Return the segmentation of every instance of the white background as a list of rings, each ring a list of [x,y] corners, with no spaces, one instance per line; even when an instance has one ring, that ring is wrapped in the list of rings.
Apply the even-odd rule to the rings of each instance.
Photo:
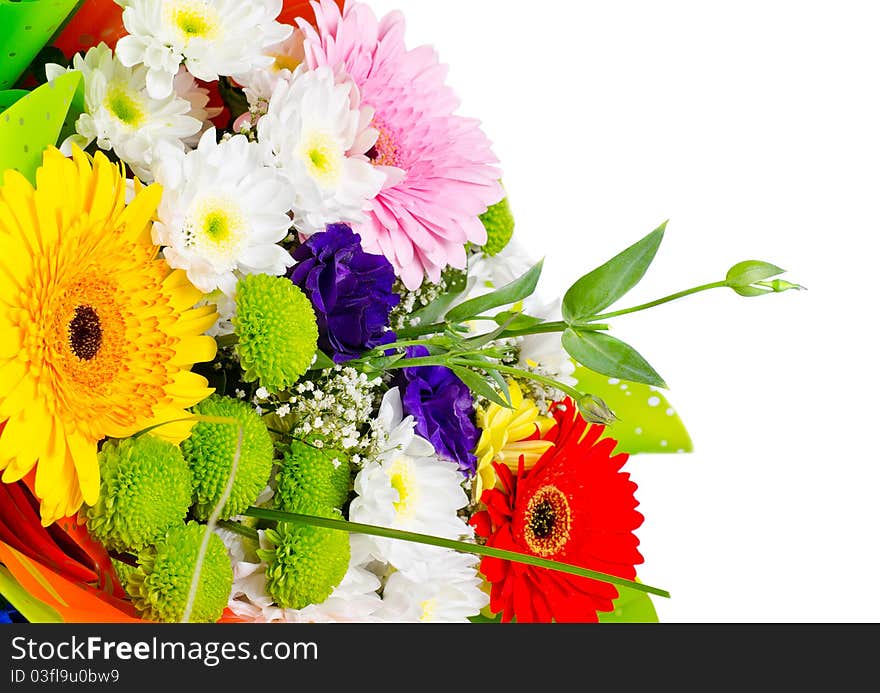
[[[663,622],[880,622],[880,519],[880,440],[877,324],[878,196],[880,189],[880,6],[875,2],[751,1],[673,1],[369,0],[376,13],[402,8],[408,19],[408,44],[435,44],[462,99],[461,114],[481,118],[502,163],[521,239],[538,257],[547,256],[543,290],[558,295],[579,277],[669,219],[668,234],[653,269],[625,302],[627,306],[720,278],[740,260],[761,259],[780,265],[809,292],[746,300],[727,292],[705,294],[618,322],[616,333],[644,353],[670,385],[669,397],[687,423],[697,448],[694,455],[634,457],[629,464],[646,519],[640,531],[643,581],[670,589],[672,600],[654,600]]]

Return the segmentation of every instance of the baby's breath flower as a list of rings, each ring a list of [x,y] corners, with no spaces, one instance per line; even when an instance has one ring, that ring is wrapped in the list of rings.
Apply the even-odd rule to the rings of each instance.
[[[309,380],[301,382],[293,389],[287,406],[289,410],[285,417],[293,437],[304,440],[308,439],[317,447],[323,446],[352,455],[357,453],[364,454],[373,448],[373,436],[370,425],[378,390],[382,383],[381,377],[372,379],[350,367],[337,366],[320,374],[316,381]]]

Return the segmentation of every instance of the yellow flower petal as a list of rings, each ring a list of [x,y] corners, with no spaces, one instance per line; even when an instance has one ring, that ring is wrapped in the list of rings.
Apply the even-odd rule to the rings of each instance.
[[[122,213],[119,220],[126,233],[130,235],[135,242],[141,242],[150,241],[152,223],[162,196],[162,188],[157,183],[140,190]],[[143,239],[143,234],[147,234],[147,239]]]
[[[177,345],[177,353],[170,363],[180,366],[184,365],[188,366],[196,363],[212,361],[216,355],[217,349],[216,341],[211,336],[198,336],[186,339]]]
[[[97,456],[97,443],[78,432],[67,433],[66,443],[75,467],[79,483],[80,491],[85,502],[90,505],[97,503],[100,484],[99,466]]]
[[[212,393],[205,379],[189,372],[190,365],[213,359],[217,345],[203,333],[217,320],[214,307],[191,309],[203,296],[186,279],[169,268],[150,239],[151,221],[162,192],[157,186],[141,189],[129,208],[125,205],[126,185],[121,168],[99,153],[93,159],[74,148],[72,161],[53,148],[46,150],[35,188],[18,174],[6,172],[0,194],[0,421],[10,419],[0,439],[0,467],[5,468],[4,478],[21,477],[36,464],[36,491],[44,524],[76,512],[83,501],[96,502],[100,475],[96,454],[98,439],[131,434],[166,419],[189,416],[184,410]],[[173,437],[185,438],[192,424],[170,427]]]
[[[532,468],[548,449],[552,447],[552,443],[540,440],[525,441],[539,431],[544,434],[554,424],[553,420],[540,416],[537,406],[530,400],[524,397],[518,384],[512,380],[508,383],[514,410],[492,403],[483,411],[478,413],[478,423],[483,432],[477,447],[478,468],[474,486],[474,499],[479,500],[484,489],[494,488],[497,482],[492,462],[501,462],[516,470],[522,456],[527,469]]]

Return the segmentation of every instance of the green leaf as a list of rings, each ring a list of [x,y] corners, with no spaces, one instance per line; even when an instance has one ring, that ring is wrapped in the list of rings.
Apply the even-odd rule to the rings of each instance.
[[[474,624],[501,624],[501,614],[494,615],[493,617],[486,616],[485,614],[480,614],[480,615],[469,618],[469,621]]]
[[[499,326],[505,325],[507,330],[512,331],[527,330],[538,325],[542,324],[545,320],[521,313],[506,311],[497,315],[493,318]]]
[[[0,0],[0,44],[3,54],[0,60],[0,89],[9,89],[16,83],[43,47],[48,43],[67,19],[77,3],[77,0],[64,0],[16,2]]]
[[[605,435],[618,441],[620,450],[632,454],[661,454],[693,452],[693,444],[690,436],[675,408],[660,390],[644,385],[606,377],[578,365],[574,374],[580,390],[594,393],[603,399],[619,419],[608,427]]]
[[[511,329],[510,325],[516,318],[514,316],[491,332],[471,338],[460,341],[456,350],[459,353],[466,353],[478,351],[490,343],[498,339],[506,332]]]
[[[510,305],[529,297],[534,293],[543,268],[543,259],[522,276],[504,287],[492,292],[467,301],[457,306],[446,315],[446,320],[450,322],[461,322],[480,315],[495,308]]]
[[[472,392],[485,398],[505,408],[513,408],[508,399],[506,401],[503,396],[482,377],[470,370],[463,367],[450,365],[449,368]]]
[[[596,580],[668,598],[670,594],[664,590],[608,574],[527,554],[504,550],[498,548],[388,528],[349,522],[339,519],[283,512],[261,508],[251,508],[244,513],[251,518],[281,522],[294,522],[311,526],[344,531],[352,533],[398,540],[450,549],[469,554],[492,557]]]
[[[2,185],[2,172],[8,169],[16,169],[33,183],[37,168],[41,165],[44,149],[56,145],[62,129],[71,111],[76,111],[74,104],[82,99],[83,79],[81,72],[70,72],[59,77],[51,83],[43,85],[19,100],[0,115],[0,185]]]
[[[614,611],[609,613],[598,613],[600,623],[659,623],[659,619],[652,601],[648,595],[625,587],[618,588],[619,596],[614,602]]]
[[[774,292],[765,289],[749,286],[743,287],[730,287],[739,295],[747,298],[763,296]]]
[[[667,387],[664,381],[640,354],[627,344],[603,332],[580,331],[570,328],[563,333],[562,344],[570,356],[582,365],[596,372],[612,378],[618,378],[663,388]]]
[[[746,261],[736,265],[730,269],[725,280],[731,288],[744,287],[772,278],[785,273],[785,270],[769,263],[758,261]]]
[[[308,370],[313,371],[321,371],[333,368],[336,364],[331,358],[322,351],[318,350],[314,361]]]
[[[585,325],[594,317],[615,303],[639,283],[653,261],[663,239],[667,224],[665,224],[602,266],[578,280],[569,290],[564,297],[562,308],[563,319],[570,325]]]
[[[63,619],[56,610],[34,597],[20,585],[9,570],[4,566],[0,565],[0,592],[13,607],[18,610],[29,623],[62,623]]]
[[[441,321],[449,308],[460,295],[464,291],[463,290],[453,290],[441,295],[427,305],[411,314],[409,320],[417,320],[417,324],[422,325],[431,325]]]

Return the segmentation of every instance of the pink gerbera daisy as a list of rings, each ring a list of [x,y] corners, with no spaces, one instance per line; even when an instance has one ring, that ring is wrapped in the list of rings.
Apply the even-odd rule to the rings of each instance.
[[[487,234],[478,216],[503,198],[495,157],[478,121],[454,115],[460,101],[444,82],[447,71],[432,48],[425,46],[408,52],[404,44],[405,22],[400,12],[394,12],[379,21],[368,6],[355,2],[347,3],[342,13],[332,0],[313,2],[317,29],[303,20],[297,20],[305,35],[306,62],[310,70],[325,65],[346,71],[360,89],[363,104],[376,109],[372,126],[380,132],[378,142],[369,154],[375,165],[384,167],[388,176],[387,184],[370,206],[368,220],[357,228],[366,251],[385,255],[409,289],[419,288],[426,274],[432,282],[439,282],[442,270],[449,265],[463,270],[466,266],[466,243],[485,244]]]

